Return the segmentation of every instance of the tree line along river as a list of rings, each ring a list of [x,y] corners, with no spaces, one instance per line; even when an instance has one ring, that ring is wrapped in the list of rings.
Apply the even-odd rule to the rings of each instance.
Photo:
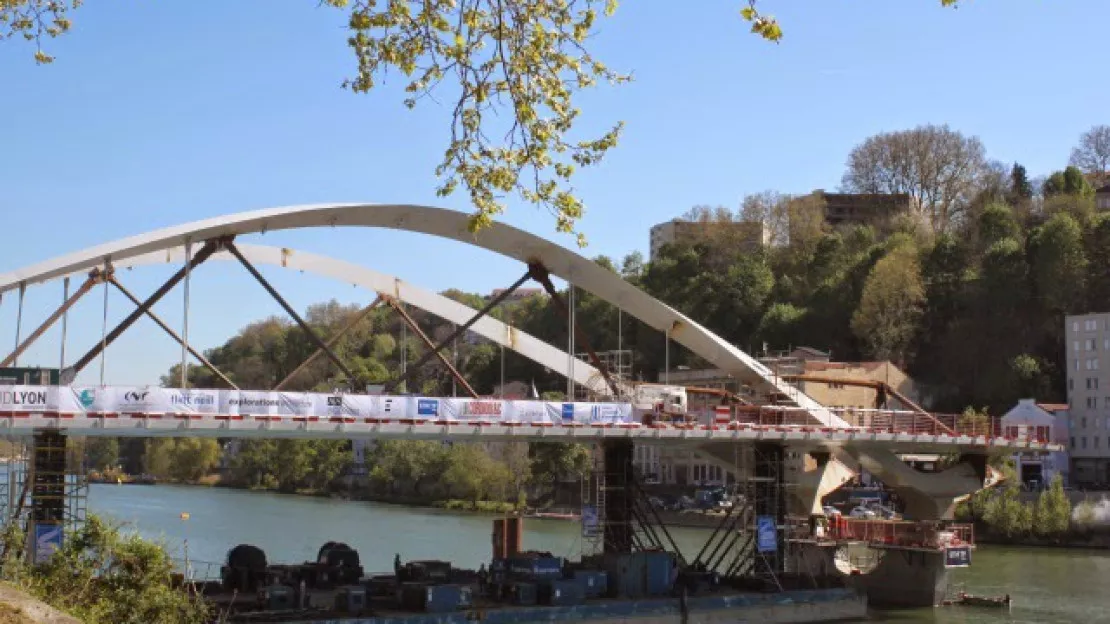
[[[98,484],[90,486],[89,511],[128,525],[145,537],[162,541],[175,557],[182,558],[187,553],[195,574],[216,573],[229,548],[245,542],[262,548],[271,562],[290,562],[314,559],[320,546],[327,541],[343,541],[357,549],[366,572],[390,571],[395,553],[403,559],[443,559],[471,569],[490,559],[491,517],[375,503],[356,502],[218,488],[158,485],[152,486]],[[979,546],[970,568],[955,571],[954,582],[977,594],[1011,594],[1016,600],[1011,613],[955,607],[893,612],[873,612],[871,620],[882,622],[978,623],[982,622],[1077,623],[1110,622],[1110,551],[1018,548]],[[549,551],[557,555],[577,558],[582,548],[578,523],[555,520],[528,520],[525,524],[525,548]],[[696,529],[671,530],[682,551],[695,555],[708,532]]]

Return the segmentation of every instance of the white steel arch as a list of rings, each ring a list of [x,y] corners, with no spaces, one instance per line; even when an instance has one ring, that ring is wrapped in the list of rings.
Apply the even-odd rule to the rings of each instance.
[[[746,353],[590,260],[534,235],[501,223],[495,223],[477,234],[470,233],[467,228],[469,214],[425,206],[394,204],[316,204],[266,209],[218,217],[163,229],[104,244],[0,275],[0,293],[100,266],[107,262],[118,264],[139,255],[183,246],[189,241],[201,241],[218,237],[278,230],[333,226],[382,227],[432,235],[468,243],[526,263],[539,262],[552,274],[564,279],[623,309],[738,379],[765,388],[771,388],[788,397],[826,426],[845,427],[849,425]]]
[[[477,310],[439,294],[358,264],[302,251],[263,245],[237,244],[237,248],[251,263],[281,267],[329,278],[393,297],[460,326],[476,314]],[[470,330],[495,343],[513,351],[565,376],[568,354],[536,337],[486,315],[471,326]],[[177,248],[139,255],[114,264],[116,270],[135,267],[171,263],[179,266],[185,259],[184,249]],[[574,367],[574,381],[598,395],[611,396],[612,392],[596,368],[587,362],[578,361]],[[228,251],[221,251],[212,255],[207,261],[238,261]]]

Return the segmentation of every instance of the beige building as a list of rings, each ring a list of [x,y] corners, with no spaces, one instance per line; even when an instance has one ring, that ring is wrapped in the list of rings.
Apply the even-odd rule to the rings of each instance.
[[[916,403],[920,402],[918,390],[913,380],[903,371],[889,361],[867,362],[826,362],[806,361],[805,366],[805,375],[822,378],[882,382]],[[875,408],[878,398],[878,390],[873,388],[834,383],[823,383],[800,381],[796,385],[803,392],[823,405],[831,407]]]
[[[1110,184],[1106,184],[1098,188],[1095,193],[1096,209],[1102,211],[1110,211]]]
[[[1071,479],[1074,484],[1082,486],[1110,485],[1110,313],[1069,316],[1065,317],[1065,363],[1067,374],[1068,420],[1067,424],[1069,432],[1068,447],[1071,457]]]
[[[757,221],[719,222],[707,223],[675,219],[670,221],[654,225],[650,231],[650,260],[654,260],[664,245],[679,242],[693,242],[705,238],[710,231],[720,232],[721,228],[728,228],[732,230],[731,234],[743,249],[753,251],[770,244],[770,232],[763,222]]]

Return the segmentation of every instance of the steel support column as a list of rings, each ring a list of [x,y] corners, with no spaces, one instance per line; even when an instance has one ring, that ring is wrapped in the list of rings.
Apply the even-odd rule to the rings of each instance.
[[[620,396],[619,388],[608,372],[607,368],[597,355],[585,334],[574,320],[570,311],[551,281],[548,270],[537,262],[529,265],[530,271],[534,277],[551,297],[559,311],[572,326],[574,338],[574,343],[581,343],[587,351],[591,362],[599,371],[615,397]],[[571,396],[567,400],[573,400]]]
[[[123,320],[110,332],[102,338],[102,342],[91,349],[75,363],[71,370],[73,374],[77,374],[99,355],[135,322],[144,315],[178,283],[183,279],[187,271],[204,262],[225,243],[230,244],[230,239],[208,241],[186,266],[179,270]]]
[[[355,317],[355,318],[326,341],[327,348],[332,348],[337,344],[340,339],[361,322],[375,309],[383,302],[382,296],[380,294],[375,300],[361,310]],[[320,355],[325,352],[318,348],[299,365],[274,387],[273,390],[281,390],[309,365],[317,359]]]
[[[214,374],[230,388],[238,390],[238,386],[231,381],[228,377],[217,368],[203,355],[187,344],[182,336],[178,335],[173,329],[151,310],[147,309],[144,313],[189,353]],[[141,306],[142,302],[130,291],[125,287],[112,275],[108,275],[105,279],[137,306]]]
[[[261,274],[243,255],[234,244],[229,242],[225,247],[281,306],[292,319],[296,322],[318,349],[322,350],[329,358],[347,377],[349,383],[354,384],[355,376],[346,365],[319,336],[308,324]]]
[[[406,325],[412,330],[428,349],[433,350],[435,355],[454,378],[472,398],[478,398],[478,394],[450,361],[442,354],[442,349],[438,350],[425,333],[397,301],[393,297],[383,294],[379,295],[392,309],[396,311]]]
[[[17,362],[20,355],[35,342],[61,318],[73,305],[93,288],[102,279],[98,270],[94,270],[73,295],[65,298],[63,302],[48,318],[25,339],[15,347],[14,351],[0,362],[0,367],[7,367]]]
[[[508,288],[490,301],[464,324],[456,327],[452,334],[441,341],[430,351],[424,354],[413,366],[408,368],[402,375],[386,384],[383,390],[383,394],[388,394],[402,383],[408,381],[412,374],[438,354],[442,349],[464,333],[479,320],[485,316],[513,293],[526,281],[534,278],[532,265],[529,265],[529,271]]]

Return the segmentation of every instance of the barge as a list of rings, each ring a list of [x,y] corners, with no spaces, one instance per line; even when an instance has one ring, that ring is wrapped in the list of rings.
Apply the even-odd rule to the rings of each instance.
[[[263,623],[298,624],[448,624],[471,622],[518,624],[529,622],[635,622],[643,624],[718,624],[741,622],[796,623],[860,620],[866,616],[867,598],[860,590],[811,577],[781,576],[773,579],[749,578],[722,578],[697,566],[685,566],[674,553],[658,550],[598,554],[574,562],[543,552],[525,552],[516,547],[498,549],[495,529],[495,549],[490,565],[474,570],[459,569],[444,561],[403,561],[396,555],[392,574],[364,574],[357,551],[342,543],[329,542],[320,549],[316,560],[292,565],[271,565],[262,550],[245,543],[230,550],[219,580],[193,584],[213,608],[214,617],[229,624]],[[519,524],[513,535],[519,542]]]

